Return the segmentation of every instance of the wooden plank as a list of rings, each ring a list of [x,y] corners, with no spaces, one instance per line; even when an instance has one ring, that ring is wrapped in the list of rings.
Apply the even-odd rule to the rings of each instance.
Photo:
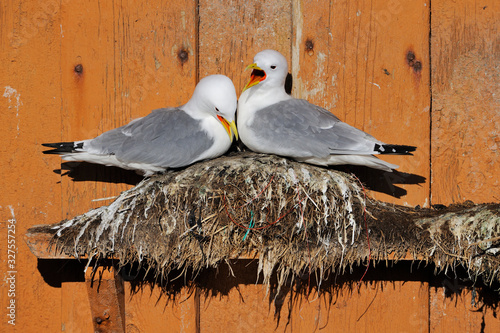
[[[125,298],[123,281],[114,268],[104,267],[101,266],[94,269],[88,269],[85,275],[85,282],[87,289],[94,331],[103,332],[125,332]]]
[[[275,318],[275,308],[274,304],[269,302],[269,295],[266,294],[266,286],[260,285],[243,284],[232,289],[229,293],[218,298],[212,297],[202,297],[201,302],[200,319],[201,331],[214,332],[222,331],[229,332],[289,332],[293,329],[287,325],[287,304],[285,300],[279,302],[284,302],[284,306],[281,310],[281,317],[279,321]]]
[[[144,3],[129,1],[122,3],[88,0],[84,2],[63,2],[61,27],[63,36],[61,47],[62,111],[61,130],[54,132],[54,141],[64,141],[91,138],[113,128],[126,124],[132,119],[147,115],[152,110],[160,107],[181,105],[190,98],[196,82],[195,2],[185,0],[173,3],[157,2]],[[63,191],[62,210],[65,218],[70,218],[111,201],[91,202],[95,199],[113,197],[131,186],[123,183],[132,177],[130,173],[111,168],[89,166],[79,170],[75,181],[66,177],[62,177]],[[157,320],[150,317],[149,321]]]
[[[50,234],[39,232],[27,232],[24,238],[31,252],[39,259],[86,259],[88,256],[81,256],[77,258],[70,254],[64,254],[57,251],[54,246],[51,246],[52,239],[52,235]],[[380,256],[377,260],[402,261],[409,261],[428,260],[423,257],[417,257],[407,251],[404,255],[400,254],[390,253],[384,257]],[[234,259],[253,260],[259,257],[258,251],[254,251],[234,254],[229,258]],[[111,259],[119,259],[117,258],[108,258]]]
[[[275,0],[267,1],[263,3],[259,1],[215,1],[200,0],[199,5],[199,73],[200,78],[210,74],[225,74],[233,80],[238,96],[248,80],[250,73],[243,70],[253,62],[254,55],[260,51],[269,48],[278,50],[291,62],[291,2]],[[252,331],[273,332],[277,325],[274,319],[273,310],[269,308],[266,293],[262,286],[258,285],[245,284],[231,290],[222,298],[205,295],[202,291],[200,302],[199,325],[200,331],[217,331],[238,332]],[[231,284],[229,274],[222,273],[220,281],[224,284]],[[286,318],[281,320],[278,328],[285,328]]]
[[[446,0],[432,2],[432,85],[433,89],[432,138],[432,193],[433,203],[447,204],[471,200],[477,203],[498,201],[500,197],[499,175],[500,171],[499,139],[498,126],[500,122],[500,101],[498,97],[498,88],[500,84],[500,69],[498,62],[500,51],[500,3],[495,0],[483,1],[479,3],[471,0],[458,3]]]
[[[328,294],[317,297],[313,294],[307,299],[301,296],[299,303],[295,305],[292,315],[292,326],[294,330],[307,332],[314,328],[334,332],[427,332],[429,317],[429,309],[428,284],[420,282],[409,282],[395,281],[389,282],[380,281],[374,282],[362,283],[359,290],[354,282],[350,287],[347,283],[331,300]]]
[[[113,2],[100,2],[89,0],[84,3],[68,2],[63,4],[61,28],[64,36],[61,41],[62,108],[61,131],[54,133],[54,141],[68,141],[89,139],[115,127],[126,124],[130,117],[131,110],[118,109],[116,100],[122,100],[123,91],[118,87],[119,73],[123,70],[115,57],[117,49],[114,44],[125,39],[119,34],[115,34],[115,29],[118,22],[115,16]],[[84,168],[81,182],[74,182],[68,177],[62,177],[63,191],[63,202],[62,206],[64,217],[69,219],[76,215],[110,202],[96,202],[92,204],[91,200],[114,196],[129,187],[119,184],[105,184],[96,182],[97,175],[87,173]],[[104,173],[109,177],[110,168],[98,168],[96,172]]]
[[[497,305],[492,306],[478,301],[477,295],[474,295],[470,289],[462,289],[461,283],[456,280],[445,280],[445,284],[440,288],[431,288],[430,293],[430,332],[456,331],[465,332],[500,332],[500,322],[496,309]],[[448,297],[444,294],[449,292]]]
[[[62,27],[64,36],[62,40],[62,67],[63,105],[62,136],[55,132],[55,141],[79,140],[95,137],[103,132],[125,124],[135,118],[149,114],[151,110],[161,107],[182,105],[190,98],[195,85],[196,76],[195,47],[195,3],[187,1],[158,5],[132,2],[118,3],[89,0],[84,3],[68,2],[63,5]],[[68,218],[110,202],[106,201],[91,202],[95,199],[112,197],[131,186],[124,183],[131,174],[114,168],[88,166],[77,170],[81,171],[76,175],[79,182],[63,177],[63,215]]]
[[[43,233],[34,233],[29,231],[24,235],[24,239],[29,249],[34,256],[39,259],[67,259],[72,257],[64,254],[58,253],[53,246],[51,246],[52,235]]]
[[[63,282],[61,285],[61,304],[62,302],[61,311],[62,315],[61,322],[61,332],[87,333],[94,332],[94,326],[92,318],[91,307],[86,283],[80,282]]]
[[[428,285],[422,282],[390,281],[363,282],[360,288],[356,288],[356,282],[351,285],[345,284],[331,300],[328,294],[315,298],[313,293],[308,300],[302,298],[300,303],[295,305],[292,317],[292,324],[294,330],[308,332],[311,328],[322,329],[332,332],[427,332],[429,320],[429,304]]]
[[[229,271],[228,266],[223,264],[217,270],[213,270],[203,273],[200,304],[200,331],[213,332],[289,332],[292,328],[288,322],[288,298],[286,294],[275,296],[272,291],[268,291],[266,286],[258,282],[256,274],[257,270],[257,263],[246,260],[232,262],[232,270]],[[276,312],[276,303],[280,309]]]
[[[125,283],[126,290],[126,294],[131,296],[126,298],[126,328],[127,332],[197,332],[196,316],[198,304],[195,299],[194,292],[191,294],[188,287],[175,296],[175,299],[167,299],[171,296],[165,294],[158,285],[153,287],[145,285],[139,288],[132,288],[131,283]]]
[[[214,1],[200,0],[199,5],[199,72],[200,78],[212,74],[225,74],[233,80],[238,96],[249,79],[250,73],[244,71],[246,67],[253,62],[254,55],[260,51],[270,48],[278,50],[290,61],[291,41],[291,2],[276,0],[271,0],[264,3],[260,1],[245,1],[241,0],[233,1],[226,0],[220,1]]]
[[[429,78],[430,73],[429,56],[429,8],[426,1],[334,1],[294,1],[294,30],[292,74],[294,78],[294,96],[306,99],[331,111],[344,121],[371,134],[380,140],[389,143],[414,145],[419,148],[414,156],[383,156],[383,160],[400,165],[399,171],[428,178],[430,173],[429,158],[430,99]],[[371,193],[379,200],[401,204],[427,206],[429,202],[429,178],[425,184],[415,185],[398,185],[408,192],[400,199],[381,193]],[[400,174],[384,174],[379,180],[392,188],[394,182],[412,182]]]
[[[0,168],[6,176],[0,180],[2,195],[0,213],[2,221],[16,218],[19,236],[33,223],[49,223],[72,216],[108,202],[91,203],[91,199],[112,196],[129,186],[98,182],[98,175],[86,176],[91,181],[76,183],[51,171],[60,167],[59,158],[41,155],[41,142],[88,138],[123,124],[160,106],[181,104],[189,97],[197,77],[197,62],[200,76],[221,72],[233,77],[239,92],[249,76],[243,70],[257,52],[268,47],[280,50],[292,63],[296,96],[303,96],[318,104],[339,110],[338,116],[386,141],[419,145],[419,154],[412,158],[393,157],[390,162],[401,163],[401,170],[425,176],[427,131],[421,129],[425,116],[425,83],[428,79],[427,36],[423,34],[428,15],[423,2],[375,2],[371,8],[365,1],[332,3],[332,9],[307,2],[293,2],[295,39],[291,41],[292,16],[289,2],[224,1],[222,5],[200,1],[200,52],[197,60],[195,1],[141,4],[130,1],[116,4],[89,0],[76,3],[64,0],[59,2],[5,1],[0,4],[0,62],[0,91],[1,153]],[[435,203],[447,203],[471,198],[475,201],[489,201],[498,199],[498,179],[497,134],[491,124],[498,123],[498,103],[491,90],[499,85],[496,58],[498,51],[498,1],[489,0],[477,6],[468,0],[458,4],[447,1],[433,2],[433,127],[433,199]],[[16,260],[19,268],[16,300],[23,303],[17,310],[16,326],[23,331],[59,331],[63,322],[67,331],[88,326],[76,318],[82,294],[82,285],[63,283],[61,288],[50,287],[37,272],[37,261],[18,237]],[[276,325],[261,285],[253,286],[253,277],[239,288],[235,286],[219,299],[212,295],[203,296],[200,323],[210,328],[227,319],[227,313],[244,318],[246,327],[231,319],[234,328],[255,327],[271,331]],[[469,318],[471,330],[481,329],[480,317],[463,311],[473,310],[462,306],[469,300],[466,296],[455,309],[445,300],[446,307],[432,307],[431,313],[441,311],[447,315],[432,323],[437,330],[452,327],[447,318]],[[156,320],[160,309],[142,295],[130,303],[137,327],[152,327],[146,322]],[[381,299],[379,294],[365,316],[373,309],[388,309],[419,321],[418,299],[399,313],[397,291]],[[405,186],[409,193],[403,200],[411,204],[422,203],[427,187]],[[395,290],[419,298],[424,293],[412,281],[409,286],[396,284]],[[364,290],[366,296],[358,302],[357,308],[362,314],[375,292]],[[356,320],[355,311],[340,308],[330,320],[343,316]],[[483,321],[488,329],[499,322],[491,312],[485,312]],[[410,62],[405,48],[412,40],[416,58]],[[192,315],[191,310],[172,309],[172,316]],[[137,316],[142,303],[155,315]],[[386,109],[398,110],[385,124]],[[422,64],[421,76],[416,75],[416,60]],[[109,177],[115,171],[91,170]],[[12,328],[3,320],[0,331]],[[6,234],[6,223],[0,223],[1,234]],[[223,277],[219,283],[230,285],[231,280]],[[291,319],[300,327],[299,317],[303,312]],[[2,307],[7,300],[6,293],[2,292]],[[1,238],[0,247],[5,249],[5,238]],[[394,319],[386,313],[384,319],[389,322]],[[306,41],[312,36],[313,47]]]
[[[58,129],[61,98],[59,76],[60,61],[59,28],[60,19],[58,2],[50,1],[43,2],[29,1],[1,1],[0,6],[0,89],[0,172],[4,175],[0,179],[0,187],[2,191],[0,198],[0,269],[3,277],[6,271],[14,271],[15,283],[15,295],[9,296],[8,284],[4,282],[0,291],[1,311],[0,332],[20,331],[31,332],[38,331],[55,332],[60,330],[60,289],[51,287],[44,281],[37,268],[37,260],[23,241],[22,236],[31,225],[38,223],[47,224],[60,219],[61,188],[57,183],[59,176],[51,171],[57,168],[57,163],[42,156],[40,143]],[[8,323],[7,308],[11,301],[15,301],[15,326]],[[10,267],[7,246],[9,240],[15,251],[14,268]],[[15,225],[15,238],[8,238],[8,225]]]

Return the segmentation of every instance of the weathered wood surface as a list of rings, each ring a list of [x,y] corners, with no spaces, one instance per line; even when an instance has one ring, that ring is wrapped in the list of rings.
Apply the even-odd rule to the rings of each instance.
[[[424,1],[339,1],[297,1],[294,10],[294,29],[293,56],[291,70],[294,80],[295,94],[330,110],[342,120],[369,133],[376,133],[376,137],[385,142],[401,144],[419,142],[415,155],[408,159],[401,159],[394,156],[381,157],[400,166],[399,171],[413,173],[428,178],[430,173],[429,152],[430,131],[417,129],[430,129],[429,48],[429,27],[426,23],[429,19],[429,8]],[[418,185],[402,185],[409,193],[399,201],[386,194],[374,193],[375,198],[388,202],[413,205],[429,205],[429,182]],[[415,58],[411,64],[408,60],[409,56]]]
[[[116,332],[125,332],[125,293],[123,281],[113,268],[97,267],[96,269],[87,271],[85,277],[92,318],[93,326],[95,331]]]
[[[289,59],[294,81],[294,94],[329,108],[342,119],[369,132],[382,140],[419,146],[415,157],[391,157],[390,162],[400,164],[402,171],[427,178],[424,184],[402,184],[408,195],[397,198],[372,191],[376,198],[400,204],[427,206],[434,203],[448,204],[469,199],[477,203],[496,201],[500,199],[497,122],[500,105],[495,88],[499,86],[498,77],[500,4],[497,0],[455,2],[444,0],[430,2],[401,0],[315,2],[311,1],[245,1],[197,2],[189,1],[136,3],[89,0],[36,2],[11,0],[0,2],[0,116],[1,168],[0,235],[7,235],[7,220],[17,220],[17,298],[18,302],[16,328],[1,321],[0,330],[39,331],[59,331],[62,325],[85,331],[89,317],[81,311],[82,289],[69,281],[58,288],[48,285],[37,271],[37,262],[20,237],[31,225],[52,223],[110,202],[93,200],[117,195],[136,181],[127,174],[104,168],[79,167],[73,179],[51,172],[62,167],[58,158],[41,155],[41,142],[83,139],[121,125],[158,107],[183,103],[187,100],[198,78],[218,72],[231,76],[239,90],[249,76],[243,70],[257,51],[269,47],[279,49]],[[456,304],[440,297],[442,289],[438,287],[431,296],[431,330],[440,330],[455,319],[463,318],[465,297]],[[494,318],[490,311],[466,312],[471,331]],[[144,312],[156,313],[156,299],[140,296]],[[154,320],[134,314],[136,328],[152,328]],[[404,63],[409,46],[415,49],[416,60]],[[1,289],[1,306],[7,305],[7,293]],[[416,73],[415,61],[421,61],[421,80]],[[6,249],[7,237],[0,237],[0,248]],[[357,325],[356,329],[367,330],[371,327]],[[179,317],[190,316],[182,309]],[[2,255],[2,271],[7,264]],[[272,317],[266,322],[273,328]]]
[[[1,1],[0,6],[0,124],[0,169],[3,175],[0,180],[1,193],[0,198],[0,269],[2,273],[8,271],[7,260],[8,220],[16,220],[16,299],[16,327],[7,323],[6,308],[11,300],[5,283],[0,288],[1,311],[0,332],[25,331],[57,331],[61,329],[60,311],[62,302],[60,289],[49,287],[37,271],[37,261],[22,240],[22,235],[37,220],[41,223],[51,223],[49,220],[61,218],[62,191],[58,183],[60,176],[50,171],[59,167],[60,163],[47,161],[41,155],[39,145],[45,137],[55,135],[60,138],[61,109],[60,62],[60,28],[57,14],[40,17],[36,15],[46,12],[44,6],[38,2]],[[43,168],[49,172],[41,174]],[[59,4],[55,7],[59,13]]]
[[[492,0],[479,3],[472,1],[440,1],[432,3],[431,52],[433,73],[432,80],[433,101],[432,126],[432,202],[447,204],[471,200],[475,202],[500,201],[500,133],[498,124],[500,124],[500,100],[499,96],[500,78],[500,67],[498,63],[500,59],[500,2]]]

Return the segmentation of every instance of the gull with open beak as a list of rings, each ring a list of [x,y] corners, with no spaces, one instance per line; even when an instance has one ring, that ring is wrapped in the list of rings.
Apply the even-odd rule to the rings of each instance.
[[[346,164],[361,165],[390,172],[398,166],[379,159],[372,155],[381,154],[387,154],[410,155],[417,148],[412,146],[387,144],[376,139],[372,136],[341,121],[334,115],[328,111],[305,100],[294,98],[286,93],[284,88],[288,67],[285,57],[275,50],[265,50],[254,56],[254,63],[246,68],[252,69],[251,78],[243,90],[238,102],[237,121],[240,138],[243,143],[253,151],[290,157],[300,161],[324,166]]]
[[[238,140],[238,134],[234,119],[237,105],[237,99],[235,89],[231,80],[223,75],[212,75],[202,79],[197,85],[191,98],[186,104],[178,107],[157,109],[145,117],[134,120],[127,125],[108,131],[93,139],[71,142],[50,143],[42,145],[54,149],[43,152],[50,154],[60,154],[64,160],[73,161],[83,161],[134,170],[147,176],[157,172],[162,172],[169,168],[177,168],[186,166],[198,161],[214,158],[223,154],[230,148],[234,135]]]

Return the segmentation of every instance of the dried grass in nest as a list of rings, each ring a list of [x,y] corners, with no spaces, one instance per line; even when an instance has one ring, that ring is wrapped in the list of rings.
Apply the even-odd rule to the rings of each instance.
[[[133,262],[144,262],[162,276],[174,269],[215,267],[224,260],[248,253],[259,253],[259,269],[267,283],[275,268],[283,279],[317,268],[343,267],[351,260],[353,245],[361,232],[358,225],[364,204],[360,188],[352,178],[346,174],[290,161],[284,158],[249,154],[244,158],[233,156],[197,164],[180,171],[170,172],[144,180],[134,188],[124,192],[109,206],[102,207],[52,227],[54,233],[54,243],[58,250],[78,257],[83,255],[118,258],[121,265]]]
[[[258,274],[262,274],[265,283],[269,284],[271,275],[275,273],[278,279],[278,288],[305,273],[319,272],[318,281],[333,272],[342,273],[348,266],[365,262],[370,252],[365,232],[361,233],[366,221],[369,228],[374,260],[387,260],[389,254],[396,258],[409,254],[433,262],[441,269],[463,265],[475,276],[482,274],[490,281],[497,278],[500,265],[497,253],[500,229],[498,204],[489,208],[489,219],[468,223],[451,222],[453,212],[418,211],[373,201],[365,202],[361,187],[353,177],[344,173],[288,160],[280,157],[245,153],[196,164],[180,171],[173,171],[144,180],[134,188],[124,192],[111,204],[52,226],[36,227],[32,232],[51,233],[56,252],[82,256],[118,259],[121,266],[131,263],[139,263],[154,271],[157,277],[166,277],[172,270],[195,271],[216,266],[240,255],[255,255],[258,259]],[[483,244],[484,236],[493,240],[487,244]],[[367,216],[363,215],[366,204]]]

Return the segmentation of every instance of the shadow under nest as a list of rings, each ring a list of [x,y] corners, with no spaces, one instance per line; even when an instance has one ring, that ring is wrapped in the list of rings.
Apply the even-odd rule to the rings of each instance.
[[[275,296],[296,282],[313,275],[315,285],[321,286],[323,280],[363,265],[370,256],[374,263],[411,257],[433,266],[436,273],[440,271],[463,269],[473,283],[480,277],[487,284],[498,284],[500,264],[500,208],[498,204],[455,206],[442,210],[416,209],[388,204],[365,198],[364,190],[354,177],[343,172],[296,162],[280,157],[250,153],[244,153],[195,164],[182,170],[172,171],[146,179],[133,188],[124,192],[111,204],[53,225],[36,226],[27,231],[32,234],[45,233],[51,236],[50,246],[53,252],[93,259],[112,259],[124,271],[140,271],[141,266],[147,269],[143,275],[168,284],[172,276],[183,277],[177,280],[206,278],[206,270],[216,270],[227,264],[229,274],[234,258],[252,259],[257,272],[255,280],[267,285]]]

